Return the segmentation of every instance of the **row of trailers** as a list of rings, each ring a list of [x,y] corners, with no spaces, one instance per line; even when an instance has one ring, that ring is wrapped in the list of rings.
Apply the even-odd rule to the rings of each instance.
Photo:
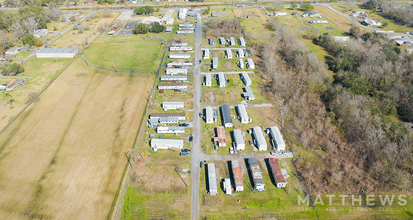
[[[244,190],[243,178],[240,165],[237,160],[231,160],[229,167],[230,178],[223,179],[223,189],[227,195],[231,195],[233,190],[236,192],[240,192]],[[246,158],[246,163],[248,172],[251,178],[254,189],[260,192],[265,190],[265,185],[261,170],[258,164],[258,160],[255,158]],[[269,165],[269,172],[274,180],[274,184],[277,188],[281,188],[286,187],[287,183],[278,161],[276,158],[269,158],[265,159]],[[218,195],[218,190],[217,179],[216,174],[215,163],[206,163],[207,175],[207,188],[210,195]]]
[[[220,44],[224,45],[225,44],[228,42],[229,46],[235,46],[235,39],[234,37],[230,37],[226,40],[224,37],[220,37],[219,40]],[[246,45],[245,39],[242,37],[241,36],[238,40],[238,42],[241,47],[245,47]],[[214,45],[215,43],[215,39],[216,38],[213,37],[209,38],[209,43],[210,45]]]

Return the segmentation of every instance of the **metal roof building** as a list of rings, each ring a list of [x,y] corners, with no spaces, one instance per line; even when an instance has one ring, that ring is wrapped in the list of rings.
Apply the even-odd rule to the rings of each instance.
[[[164,149],[177,148],[181,149],[184,147],[184,143],[183,140],[173,139],[152,139],[150,142],[151,148],[155,151],[157,151],[159,149]]]
[[[162,124],[171,123],[179,123],[180,119],[179,121],[179,117],[167,116],[169,117],[162,117],[158,118],[159,123],[164,123]]]
[[[215,164],[213,163],[209,163],[207,164],[208,180],[208,190],[210,195],[217,195],[218,193],[217,185],[216,181]]]
[[[224,126],[225,127],[233,127],[233,124],[231,116],[230,110],[228,105],[222,105],[221,108],[221,112],[223,120]]]
[[[170,126],[168,127],[157,127],[157,133],[175,133],[173,134],[181,133],[185,133],[185,127],[174,126]]]
[[[204,51],[204,55],[203,59],[209,59],[210,55],[210,50],[209,49],[205,49]]]
[[[177,30],[177,32],[175,33],[180,34],[187,34],[194,33],[194,30]]]
[[[229,40],[230,46],[235,46],[235,41],[234,37],[230,37]]]
[[[191,51],[194,49],[190,46],[173,46],[168,50],[173,51]]]
[[[232,59],[233,58],[231,49],[227,48],[226,51],[226,58],[228,59]]]
[[[248,58],[246,64],[247,68],[251,69],[255,69],[255,65],[252,59],[253,58]]]
[[[163,102],[162,105],[163,110],[166,111],[170,109],[173,109],[184,108],[184,102]]]
[[[255,139],[255,143],[259,151],[263,151],[267,150],[267,144],[265,138],[261,129],[259,126],[257,126],[253,128],[253,135]]]
[[[265,187],[264,181],[262,175],[262,173],[259,167],[258,162],[256,158],[247,158],[248,165],[249,167],[249,171],[253,181],[254,188],[259,191],[263,191],[265,190],[264,186]]]
[[[273,177],[274,178],[276,187],[279,188],[285,187],[287,183],[285,180],[280,167],[278,160],[275,158],[269,158],[270,166],[270,172]]]
[[[243,59],[241,59],[238,61],[238,65],[240,69],[243,69],[244,67],[244,63]]]
[[[157,86],[159,90],[183,90],[187,89],[187,86],[189,86],[185,83],[170,83],[166,84],[158,84],[158,86]]]
[[[169,62],[167,65],[167,67],[186,67],[191,66],[194,64],[190,61],[171,61],[173,62]]]
[[[211,74],[206,74],[205,79],[205,86],[211,86],[212,84],[212,79]]]
[[[245,89],[245,92],[243,94],[244,98],[250,100],[254,100],[255,98],[255,97],[252,91],[250,86],[247,86],[243,89]]]
[[[240,58],[243,58],[244,57],[244,53],[243,49],[238,49],[238,55],[236,55]]]
[[[238,104],[237,108],[239,117],[242,124],[243,123],[249,123],[249,119],[248,114],[247,112],[244,104]]]
[[[240,129],[235,129],[233,133],[234,137],[234,145],[235,145],[234,147],[238,150],[245,150],[245,142]]]
[[[245,85],[247,86],[251,86],[252,82],[252,81],[247,72],[243,71],[244,72],[241,72],[242,79]]]
[[[188,46],[188,43],[173,43],[170,45],[174,46],[178,46],[183,47],[184,46]],[[181,25],[183,24],[178,24]]]
[[[149,117],[150,119],[154,118],[158,119],[162,117],[178,117],[179,120],[184,120],[186,119],[185,114],[186,113],[151,113]]]
[[[279,151],[284,151],[285,149],[285,143],[283,139],[282,134],[280,132],[278,127],[274,126],[272,126],[269,130],[270,137],[272,138],[272,142],[275,150],[276,148]]]
[[[229,178],[225,178],[223,184],[226,195],[231,195],[232,193],[232,191],[231,182]]]
[[[214,69],[218,69],[218,57],[214,57],[212,61],[212,68]]]
[[[190,59],[191,57],[191,55],[189,54],[169,54],[169,58],[172,59]]]
[[[224,127],[220,126],[216,128],[216,137],[214,138],[214,142],[219,144],[217,145],[220,147],[226,147],[226,136]]]
[[[239,43],[241,47],[245,47],[246,46],[245,39],[242,37],[239,38]]]
[[[185,19],[187,15],[188,11],[188,9],[186,8],[182,8],[179,10],[178,17],[180,19]]]
[[[166,70],[166,74],[169,75],[183,74],[186,75],[188,74],[188,72],[187,68],[167,68]]]
[[[36,51],[36,58],[72,58],[77,55],[78,50],[77,48],[41,48]]]
[[[187,76],[173,75],[162,75],[160,79],[162,81],[185,81],[187,80]]]
[[[232,160],[231,163],[231,168],[233,179],[233,180],[235,191],[239,192],[244,190],[243,182],[242,177],[241,169],[238,161],[236,160]]]
[[[218,72],[218,84],[220,88],[223,87],[227,86],[226,85],[226,79],[224,73],[220,72],[219,74]]]
[[[219,40],[220,40],[220,44],[225,44],[226,41],[225,41],[224,37],[220,37]]]
[[[208,124],[213,123],[214,118],[213,117],[213,112],[212,107],[206,107],[205,112],[206,110],[206,123]]]

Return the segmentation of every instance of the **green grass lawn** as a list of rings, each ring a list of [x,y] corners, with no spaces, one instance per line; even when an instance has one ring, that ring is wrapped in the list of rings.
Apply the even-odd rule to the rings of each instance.
[[[116,68],[120,70],[152,71],[156,72],[161,60],[161,56],[156,61],[161,45],[161,40],[112,40],[98,39],[86,50],[87,54],[83,54],[83,57],[87,59],[91,64],[102,66],[109,68],[115,68],[115,60],[116,62]]]

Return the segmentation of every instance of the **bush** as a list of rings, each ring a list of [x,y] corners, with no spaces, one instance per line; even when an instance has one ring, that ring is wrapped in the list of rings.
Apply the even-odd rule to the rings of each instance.
[[[27,45],[33,46],[36,40],[34,36],[35,35],[29,34],[27,35],[22,38],[23,45],[24,44],[29,44]]]
[[[135,14],[138,15],[146,14],[150,14],[154,12],[154,8],[149,6],[145,6],[141,7],[136,7],[134,11]]]
[[[136,25],[134,30],[133,33],[136,34],[145,34],[149,32],[150,27],[148,25],[141,23],[140,23]]]
[[[2,69],[1,73],[3,74],[10,75],[15,75],[24,71],[24,66],[16,63],[9,64],[11,63],[7,63],[0,69]]]
[[[151,27],[150,31],[154,33],[158,33],[162,32],[167,28],[163,25],[158,24],[160,23],[154,22],[152,24],[151,22]]]

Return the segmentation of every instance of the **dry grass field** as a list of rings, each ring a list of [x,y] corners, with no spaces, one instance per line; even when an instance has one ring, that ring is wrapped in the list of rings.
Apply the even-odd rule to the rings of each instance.
[[[315,5],[314,7],[316,11],[320,12],[322,15],[322,16],[326,18],[332,22],[338,27],[347,32],[349,32],[351,27],[352,27],[353,23],[349,20],[343,16],[340,15],[335,12],[324,6]]]
[[[147,74],[123,74],[87,67],[82,60],[77,59],[46,91],[41,97],[40,101],[33,104],[14,122],[0,136],[0,219],[104,219],[108,218],[111,206],[118,189],[127,162],[126,153],[134,144],[145,108],[150,88],[155,80],[155,75]]]

